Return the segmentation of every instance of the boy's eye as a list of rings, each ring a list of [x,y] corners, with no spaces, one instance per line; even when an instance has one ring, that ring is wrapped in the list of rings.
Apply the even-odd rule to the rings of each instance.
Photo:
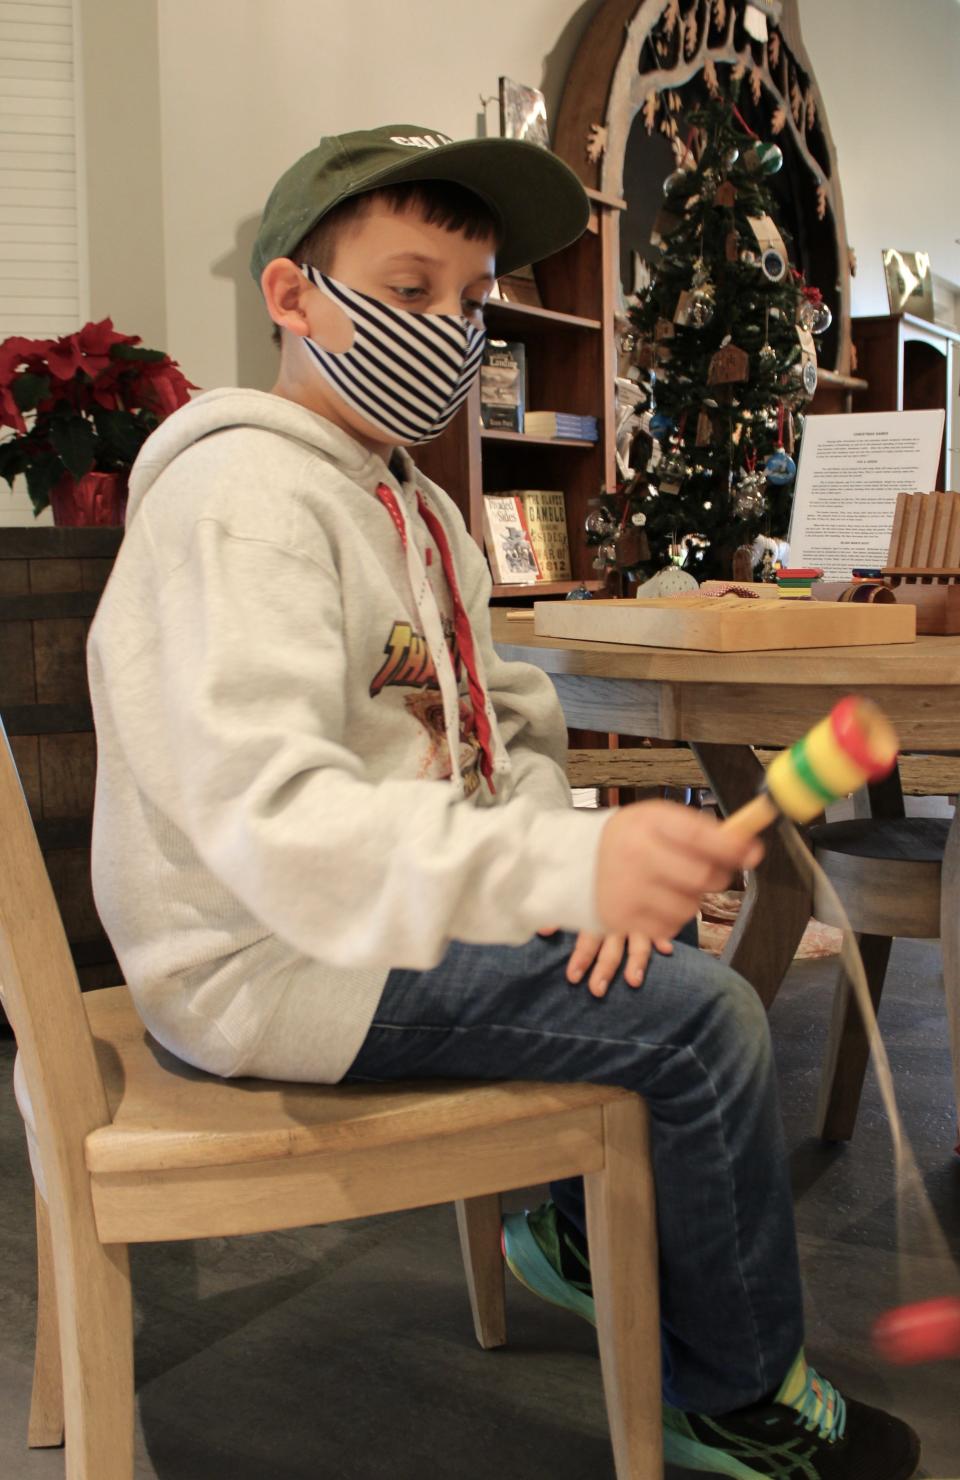
[[[391,289],[403,302],[415,302],[425,296],[426,290],[421,286],[395,286]]]

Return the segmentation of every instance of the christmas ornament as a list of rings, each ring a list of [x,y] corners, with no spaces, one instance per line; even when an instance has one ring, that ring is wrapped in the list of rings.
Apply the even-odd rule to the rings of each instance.
[[[663,194],[667,197],[678,194],[687,188],[691,178],[691,173],[687,169],[679,168],[666,177],[663,183]]]
[[[765,507],[764,487],[765,483],[764,475],[753,469],[746,469],[741,473],[734,490],[732,504],[734,514],[740,518],[754,517],[762,513]]]
[[[645,526],[647,522],[647,516],[642,510],[635,510],[630,517],[630,522],[636,527],[641,528]]]
[[[785,450],[781,444],[764,464],[764,474],[767,482],[774,486],[785,486],[792,482],[796,475],[796,462]]]
[[[646,534],[638,528],[624,527],[621,531],[617,541],[615,563],[619,569],[628,569],[650,559],[651,555],[650,547]]]
[[[713,193],[712,202],[715,207],[720,208],[732,209],[737,196],[736,188],[731,181],[727,180],[719,185]]]
[[[575,601],[592,599],[592,594],[583,583],[581,585],[567,593],[565,599]]]
[[[833,320],[832,310],[822,299],[815,307],[813,322],[809,325],[811,332],[815,335],[822,335],[831,327]]]
[[[684,479],[688,476],[689,468],[681,452],[677,449],[673,449],[666,454],[661,463],[659,470],[659,481],[661,490],[668,492],[674,492],[678,491]]]
[[[689,326],[696,328],[702,328],[709,324],[714,317],[715,307],[715,291],[713,285],[708,281],[693,289],[689,297],[687,312],[687,322]]]
[[[749,357],[746,351],[731,343],[727,343],[715,352],[709,362],[707,378],[708,385],[724,384],[747,381],[749,377]]]
[[[808,360],[802,366],[801,376],[803,388],[808,397],[813,397],[817,388],[818,380],[818,373],[816,363]]]
[[[775,142],[758,140],[743,155],[743,163],[749,173],[754,174],[771,175],[777,173],[783,166],[783,155],[779,146]]]
[[[776,247],[768,247],[763,252],[760,259],[761,271],[768,280],[775,283],[782,281],[786,274],[787,265],[785,256]]]
[[[601,537],[606,536],[615,528],[615,524],[603,510],[595,510],[587,514],[585,521],[585,529],[588,534]]]
[[[705,200],[713,200],[720,183],[719,173],[714,169],[708,168],[703,171],[701,178],[701,194]]]
[[[650,419],[650,431],[654,437],[660,438],[667,435],[673,430],[674,426],[673,420],[663,412],[654,412]]]
[[[598,554],[606,565],[615,563],[617,555],[617,542],[613,540],[609,540],[600,545]]]
[[[727,169],[732,168],[739,158],[740,154],[739,148],[735,146],[731,146],[724,154],[724,163]]]
[[[771,344],[766,340],[760,347],[757,353],[761,368],[768,369],[775,365],[777,358],[777,353]]]
[[[739,259],[742,265],[748,267],[756,267],[758,264],[758,258],[756,253],[748,249],[740,250]]]

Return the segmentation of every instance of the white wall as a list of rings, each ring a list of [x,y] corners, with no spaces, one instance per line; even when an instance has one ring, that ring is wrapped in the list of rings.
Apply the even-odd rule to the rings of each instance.
[[[322,134],[389,121],[415,121],[456,136],[476,133],[480,94],[493,96],[501,73],[542,86],[555,107],[572,50],[602,0],[487,0],[483,7],[451,0],[135,0],[80,0],[98,16],[84,70],[86,92],[101,111],[90,131],[97,148],[95,176],[123,202],[131,233],[90,201],[99,226],[91,270],[91,311],[96,317],[123,306],[124,326],[145,334],[165,325],[167,347],[198,384],[268,383],[274,362],[256,291],[245,267],[258,213],[275,177]],[[882,246],[928,249],[936,272],[960,283],[955,153],[960,124],[960,3],[949,0],[799,0],[803,33],[822,90],[839,157],[849,237],[861,264],[854,285],[854,312],[886,312],[880,253]],[[146,67],[156,29],[159,110]],[[122,78],[134,43],[138,49],[135,87]],[[117,117],[112,144],[98,78]],[[141,117],[131,103],[138,90],[145,100]],[[130,11],[138,11],[137,37],[130,36]],[[487,110],[492,131],[497,129],[496,105]],[[162,201],[162,243],[156,239]]]
[[[192,379],[206,386],[228,381],[268,384],[276,361],[247,264],[257,218],[275,178],[323,135],[392,121],[424,124],[455,137],[475,135],[481,95],[496,95],[500,73],[537,85],[545,77],[555,100],[575,37],[598,0],[489,0],[481,6],[425,0],[158,0],[168,343]],[[489,107],[490,131],[498,131],[496,105]]]
[[[853,283],[852,312],[861,315],[888,312],[881,259],[883,247],[929,251],[934,273],[960,285],[960,170],[956,146],[960,133],[960,4],[955,0],[800,0],[801,29],[824,102],[838,155],[848,237],[858,256],[858,271]]]

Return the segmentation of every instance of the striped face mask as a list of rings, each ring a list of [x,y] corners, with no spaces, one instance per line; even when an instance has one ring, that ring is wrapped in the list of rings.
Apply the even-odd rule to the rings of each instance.
[[[434,439],[445,429],[464,400],[480,368],[486,331],[455,315],[420,313],[395,309],[326,276],[307,264],[301,268],[310,281],[343,310],[355,328],[351,347],[338,353],[326,349],[307,336],[304,342],[318,370],[338,396],[374,428],[396,443],[414,445]]]

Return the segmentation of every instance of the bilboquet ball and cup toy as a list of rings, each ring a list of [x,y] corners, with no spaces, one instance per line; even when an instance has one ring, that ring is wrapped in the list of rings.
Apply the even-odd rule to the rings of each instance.
[[[846,797],[866,783],[880,780],[892,771],[898,757],[898,738],[892,725],[873,702],[857,696],[847,696],[822,720],[789,749],[778,754],[767,769],[764,788],[754,799],[730,815],[721,826],[744,836],[756,836],[782,818],[802,824],[819,815],[828,804]],[[874,1324],[872,1335],[875,1350],[888,1362],[905,1365],[960,1357],[960,1296],[948,1295],[901,1305],[884,1313]]]

